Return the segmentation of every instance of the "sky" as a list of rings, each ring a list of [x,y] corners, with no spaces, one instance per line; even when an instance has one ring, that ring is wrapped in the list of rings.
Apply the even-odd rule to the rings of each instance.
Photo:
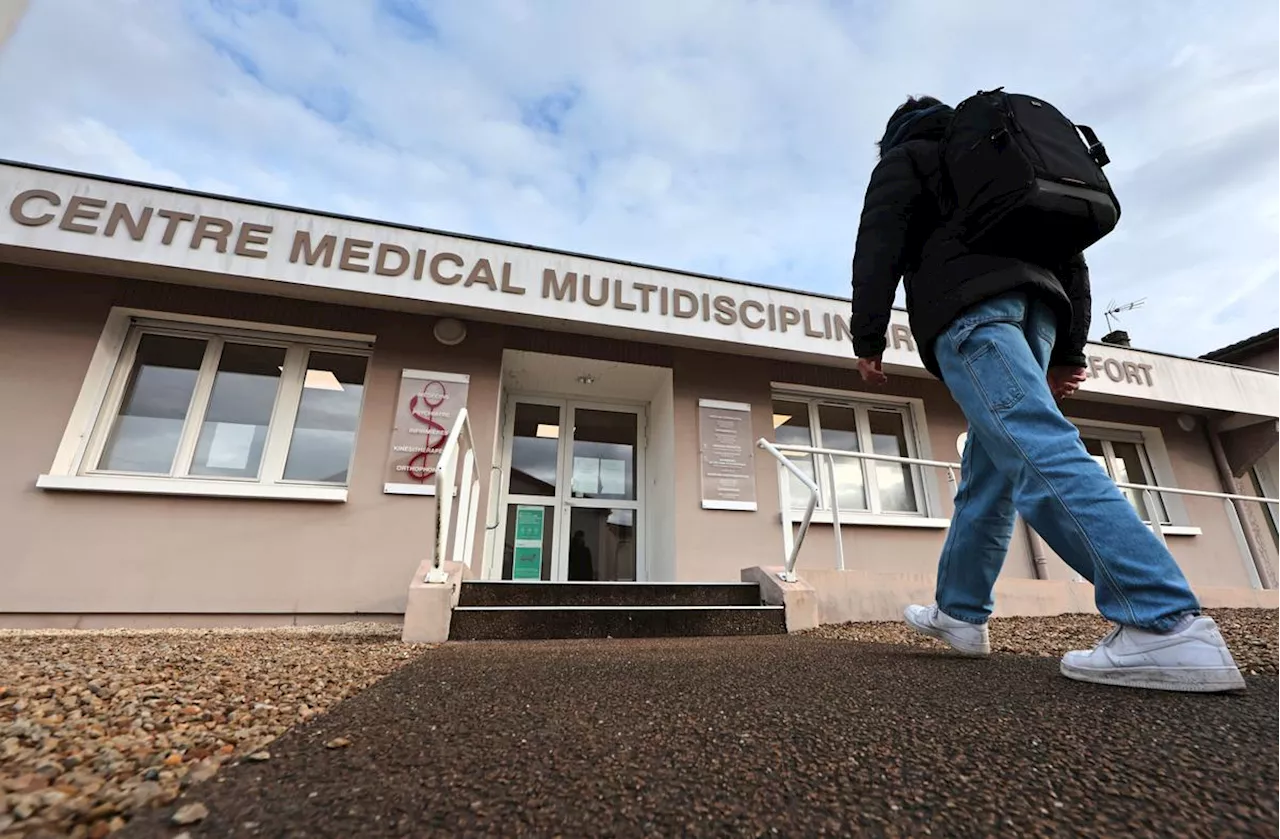
[[[1106,304],[1146,300],[1118,321],[1139,347],[1193,356],[1276,326],[1280,319],[1280,13],[1274,0],[1128,0],[1124,1],[922,0],[649,0],[643,3],[558,0],[33,0],[0,55],[0,158],[507,240],[846,297],[859,212],[884,121],[907,95],[932,94],[953,104],[980,89],[998,87],[1041,96],[1099,132],[1113,160],[1107,169],[1124,211],[1118,230],[1088,251],[1094,294],[1092,339],[1106,333]]]

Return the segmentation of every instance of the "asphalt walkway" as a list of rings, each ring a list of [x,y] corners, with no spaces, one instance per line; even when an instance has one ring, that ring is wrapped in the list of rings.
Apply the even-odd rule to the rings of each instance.
[[[753,638],[457,644],[432,650],[374,686],[270,745],[271,760],[228,767],[213,781],[195,786],[173,806],[138,819],[119,835],[127,838],[176,835],[167,820],[177,807],[198,801],[210,810],[204,821],[187,829],[192,837],[555,836],[1206,836],[1275,836],[1277,832],[1277,682],[1274,676],[1250,677],[1246,693],[1228,696],[1162,694],[1079,684],[1057,675],[1057,659],[1000,655],[974,662],[942,652],[786,636]],[[346,747],[327,748],[336,737],[351,740]]]

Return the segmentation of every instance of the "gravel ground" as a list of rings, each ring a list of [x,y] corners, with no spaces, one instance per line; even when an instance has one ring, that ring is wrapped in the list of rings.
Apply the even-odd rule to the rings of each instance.
[[[946,652],[806,637],[763,637],[472,643],[443,646],[271,744],[271,761],[233,765],[165,808],[144,812],[115,839],[266,837],[361,839],[368,837],[911,837],[1252,837],[1277,836],[1277,678],[1248,676],[1248,690],[1236,695],[1169,694],[1083,684],[1060,677],[1054,657],[1000,654],[974,661]],[[185,809],[202,820],[179,829],[170,820]]]
[[[223,763],[265,758],[267,745],[290,727],[308,720],[405,663],[425,648],[400,643],[398,626],[352,623],[338,626],[256,630],[0,631],[0,836],[102,837],[121,829],[132,815],[169,803],[189,784],[212,777]]]
[[[984,671],[893,623],[826,626],[798,638],[448,645],[321,717],[316,715],[417,657],[425,647],[400,644],[397,628],[378,625],[245,631],[0,631],[0,837],[102,836],[129,826],[125,835],[173,837],[172,817],[180,806],[193,805],[192,835],[508,835],[595,834],[613,818],[617,835],[752,835],[781,809],[799,808],[774,826],[784,835],[863,830],[878,835],[1025,833],[1027,824],[1071,824],[1075,835],[1153,832],[1124,823],[1124,807],[1148,799],[1180,817],[1181,835],[1238,835],[1267,821],[1275,832],[1277,613],[1273,610],[1212,610],[1250,681],[1248,695],[1231,699],[1158,695],[1068,683],[1048,656],[1094,644],[1110,627],[1094,616],[993,620],[992,643],[998,654]],[[976,775],[931,774],[943,754],[980,754],[1013,778],[983,786],[976,805],[963,794]],[[720,748],[743,756],[741,765],[716,757]],[[1066,773],[1064,788],[1035,772]],[[1215,716],[1212,732],[1197,724],[1206,710]],[[1085,806],[1092,794],[1106,805],[1098,812]]]
[[[991,620],[989,633],[992,651],[1028,655],[1059,656],[1069,650],[1091,648],[1114,626],[1098,615],[1064,615],[1051,618],[996,618]],[[1239,667],[1247,675],[1276,674],[1280,641],[1279,611],[1268,609],[1206,609],[1205,613],[1215,618]],[[926,649],[946,649],[943,643],[920,635],[901,622],[853,623],[823,626],[805,633],[827,639],[894,644]]]

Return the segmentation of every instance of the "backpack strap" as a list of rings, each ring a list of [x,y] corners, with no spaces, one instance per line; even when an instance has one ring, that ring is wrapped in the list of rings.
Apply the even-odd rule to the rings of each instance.
[[[1084,137],[1088,146],[1089,153],[1099,167],[1104,167],[1111,161],[1104,146],[1101,142],[1096,133],[1090,126],[1076,124],[1075,127]]]

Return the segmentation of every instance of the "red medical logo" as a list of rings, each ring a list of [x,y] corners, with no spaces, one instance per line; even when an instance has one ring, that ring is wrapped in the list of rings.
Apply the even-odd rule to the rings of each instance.
[[[424,384],[422,390],[410,398],[408,408],[411,417],[426,428],[427,432],[423,436],[426,450],[413,456],[407,465],[409,477],[424,483],[435,474],[435,467],[428,464],[428,456],[438,452],[447,437],[448,430],[436,420],[436,411],[447,399],[448,393],[443,383],[434,380]]]

